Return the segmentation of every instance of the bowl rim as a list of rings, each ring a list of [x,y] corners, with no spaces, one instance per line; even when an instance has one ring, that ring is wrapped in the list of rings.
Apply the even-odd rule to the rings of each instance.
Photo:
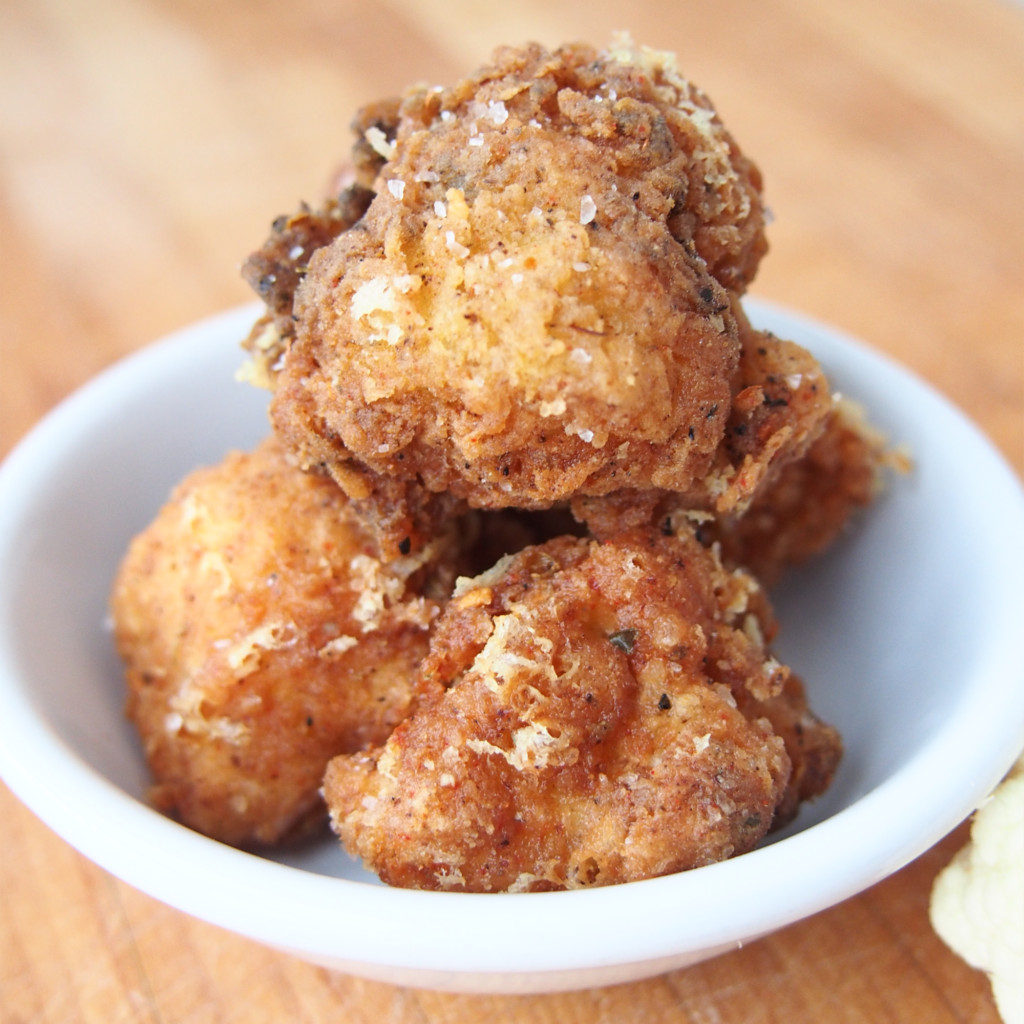
[[[17,674],[7,642],[8,606],[17,596],[0,588],[0,778],[41,820],[96,864],[140,890],[198,918],[300,955],[396,969],[494,975],[542,974],[661,960],[691,951],[732,947],[811,915],[868,888],[925,851],[969,815],[1005,773],[1024,743],[1024,678],[1014,653],[1020,606],[1008,600],[992,606],[993,634],[1007,639],[984,649],[952,716],[925,743],[918,756],[858,800],[824,820],[752,853],[690,872],[592,890],[508,895],[410,891],[321,875],[221,845],[158,814],[88,765],[40,716]],[[187,326],[117,362],[64,400],[21,440],[0,467],[0,581],[37,488],[58,451],[73,451],[82,426],[108,396],[223,336],[243,337],[259,307],[249,304]],[[972,422],[936,390],[888,357],[833,327],[764,300],[747,298],[744,303],[754,322],[820,339],[880,373],[893,375],[930,413],[957,425],[991,484],[994,528],[1009,544],[1003,576],[1024,562],[1024,493],[1012,468]],[[949,756],[966,738],[976,753],[982,735],[987,756],[978,771],[966,772]],[[881,821],[891,832],[866,853],[855,838],[877,834]],[[730,914],[721,915],[723,893],[730,897]],[[559,926],[542,930],[545,913]]]

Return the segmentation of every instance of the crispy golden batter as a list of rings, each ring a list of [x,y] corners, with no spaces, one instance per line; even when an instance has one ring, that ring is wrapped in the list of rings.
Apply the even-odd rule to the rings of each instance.
[[[485,891],[556,889],[611,884],[697,867],[749,850],[771,827],[777,806],[790,813],[800,798],[816,791],[829,766],[811,752],[827,746],[834,732],[813,727],[799,684],[771,655],[765,643],[775,626],[759,584],[743,572],[726,570],[689,530],[670,536],[638,530],[606,543],[567,537],[526,549],[472,580],[462,579],[436,630],[419,682],[425,696],[383,747],[333,759],[326,774],[325,791],[334,826],[347,847],[392,885]],[[801,771],[795,777],[785,742],[771,730],[769,707],[794,745]],[[815,735],[801,746],[795,741],[803,727]]]
[[[288,463],[277,440],[269,439],[250,454],[232,453],[218,466],[198,471],[183,481],[150,526],[134,540],[121,566],[111,600],[116,640],[127,667],[130,717],[139,729],[155,779],[152,795],[155,805],[202,832],[236,845],[271,843],[322,824],[326,813],[317,791],[329,757],[383,741],[411,706],[411,678],[427,649],[429,629],[438,610],[437,598],[451,589],[452,535],[396,561],[381,562],[370,531],[353,515],[344,495],[331,481],[301,472]]]
[[[383,158],[370,207],[358,223],[315,252],[295,297],[296,336],[276,377],[272,415],[276,430],[307,466],[325,469],[356,499],[378,494],[385,505],[403,497],[397,483],[410,481],[483,507],[543,507],[576,494],[601,494],[627,486],[685,490],[706,474],[725,433],[740,353],[735,303],[765,249],[759,174],[722,125],[705,96],[678,73],[668,55],[625,49],[602,53],[581,45],[549,52],[538,46],[500,50],[491,65],[448,90],[416,89],[403,98],[394,123],[367,129],[363,140]]]

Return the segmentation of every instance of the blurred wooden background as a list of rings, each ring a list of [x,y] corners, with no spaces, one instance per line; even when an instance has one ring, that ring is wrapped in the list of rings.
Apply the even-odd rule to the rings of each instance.
[[[50,408],[105,365],[172,329],[251,298],[237,271],[242,258],[262,241],[272,217],[319,193],[350,144],[348,121],[357,106],[419,80],[446,83],[477,66],[501,42],[606,41],[615,29],[629,29],[638,41],[677,52],[682,70],[710,94],[737,139],[761,166],[772,211],[771,245],[753,291],[830,321],[911,366],[974,417],[1020,473],[1024,471],[1024,8],[1007,0],[635,0],[521,0],[513,5],[471,0],[391,0],[385,3],[312,0],[4,0],[0,6],[0,457]],[[411,991],[324,972],[173,912],[106,875],[66,847],[0,786],[0,1022],[93,1022],[529,1022],[915,1022],[996,1022],[987,982],[944,948],[926,921],[930,881],[966,837],[962,828],[897,875],[843,905],[718,960],[643,983],[548,997],[470,997]]]

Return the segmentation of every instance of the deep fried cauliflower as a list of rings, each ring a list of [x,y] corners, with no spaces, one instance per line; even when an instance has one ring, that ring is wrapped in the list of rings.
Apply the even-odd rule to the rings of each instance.
[[[352,513],[346,497],[330,480],[300,472],[287,461],[277,440],[269,439],[251,453],[232,453],[221,464],[191,474],[126,553],[113,591],[112,610],[117,645],[127,667],[129,716],[138,728],[155,779],[153,804],[201,832],[235,845],[270,844],[323,825],[326,811],[318,792],[325,765],[332,756],[383,741],[411,707],[413,675],[425,652],[439,600],[452,586],[453,533],[394,561],[382,561],[369,529]]]
[[[392,885],[478,891],[524,891],[606,885],[688,869],[748,851],[769,831],[777,809],[810,794],[810,758],[796,751],[806,766],[792,791],[793,760],[764,710],[771,704],[792,738],[803,726],[816,729],[798,686],[766,647],[774,627],[769,606],[756,582],[743,572],[729,572],[687,530],[673,536],[636,531],[606,543],[566,536],[522,550],[474,579],[462,579],[439,623],[419,681],[423,694],[416,710],[381,747],[332,760],[325,776],[325,792],[334,826],[347,848]],[[820,747],[833,734],[822,726]]]
[[[601,494],[628,486],[686,490],[712,469],[733,401],[740,356],[736,303],[765,249],[759,173],[738,148],[704,95],[678,73],[670,56],[626,47],[602,53],[580,44],[549,52],[538,46],[499,50],[492,64],[450,89],[416,88],[362,138],[382,159],[371,203],[361,220],[315,252],[294,296],[295,336],[274,376],[274,428],[306,466],[330,472],[354,499],[401,500],[408,481],[486,508],[547,506],[576,494]]]

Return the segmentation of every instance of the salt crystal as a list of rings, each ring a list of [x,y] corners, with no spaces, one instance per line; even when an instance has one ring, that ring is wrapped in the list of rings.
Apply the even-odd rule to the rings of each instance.
[[[390,193],[398,200],[402,200],[405,189],[405,182],[400,179],[389,179],[387,182],[387,186]]]
[[[457,241],[453,230],[449,230],[445,232],[446,245],[447,249],[459,258],[463,259],[469,255],[470,251],[468,248]]]
[[[412,291],[417,290],[422,284],[422,278],[418,275],[396,275],[391,281],[393,288],[402,294],[407,294]]]
[[[586,225],[594,221],[597,211],[597,207],[592,197],[588,194],[583,197],[580,204],[580,211],[579,220],[582,225]]]
[[[389,141],[383,131],[379,128],[375,126],[370,126],[363,135],[374,151],[389,161],[393,156],[395,151],[395,145],[394,141]]]

